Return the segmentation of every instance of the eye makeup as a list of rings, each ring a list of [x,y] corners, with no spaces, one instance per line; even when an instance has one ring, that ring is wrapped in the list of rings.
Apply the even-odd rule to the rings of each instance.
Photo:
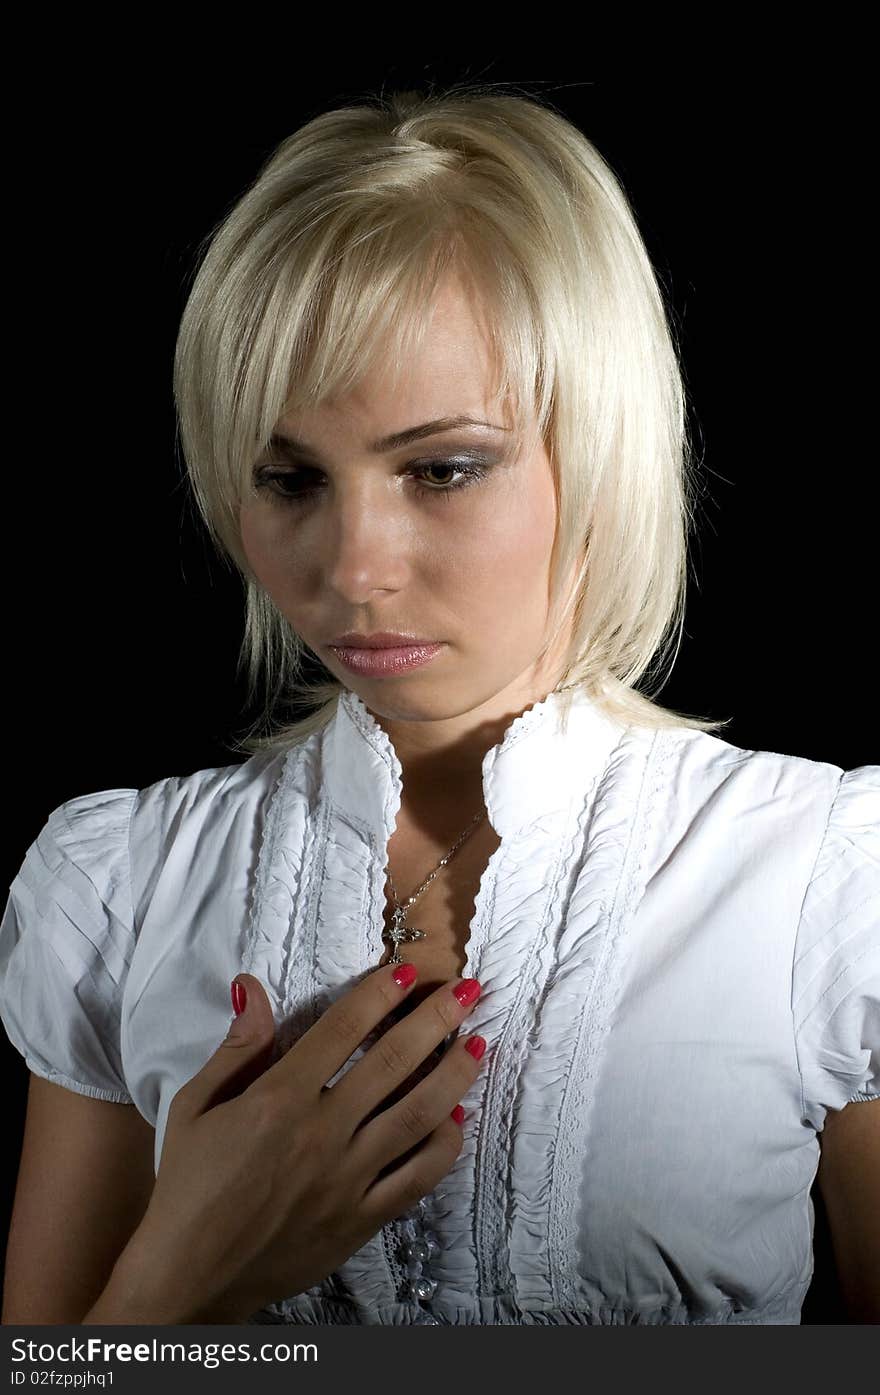
[[[407,468],[407,474],[415,480],[414,488],[417,497],[446,499],[485,480],[494,464],[485,458],[469,456],[456,456],[448,458],[432,458],[414,463]],[[317,497],[323,487],[314,482],[314,478],[322,473],[313,467],[299,468],[274,468],[269,464],[257,468],[254,473],[254,486],[259,491],[265,491],[283,503],[299,506]],[[425,480],[424,476],[430,471],[452,473],[458,477],[446,482]]]

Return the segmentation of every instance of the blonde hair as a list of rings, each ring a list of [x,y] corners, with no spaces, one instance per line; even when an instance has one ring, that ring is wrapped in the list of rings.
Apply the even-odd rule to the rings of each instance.
[[[246,588],[245,628],[238,668],[247,672],[249,702],[262,693],[263,715],[231,748],[246,752],[290,747],[331,719],[344,686],[320,664],[316,680],[304,676],[306,647],[254,577],[242,549],[237,512],[252,484],[250,472],[282,415],[352,389],[375,364],[399,373],[420,341],[425,312],[446,273],[465,278],[484,308],[497,359],[499,389],[510,402],[519,439],[532,419],[548,449],[558,496],[558,527],[551,560],[551,613],[545,654],[571,620],[574,626],[561,681],[563,718],[571,689],[583,687],[611,717],[648,728],[683,726],[711,732],[729,724],[673,712],[633,686],[645,676],[655,692],[674,663],[684,621],[689,529],[693,528],[696,479],[678,354],[659,286],[627,198],[609,165],[579,130],[548,104],[492,85],[463,85],[432,93],[393,92],[317,115],[277,145],[239,201],[208,236],[180,324],[174,360],[174,393],[184,459],[197,505],[219,555],[238,569]],[[284,722],[281,709],[292,703],[311,710]]]

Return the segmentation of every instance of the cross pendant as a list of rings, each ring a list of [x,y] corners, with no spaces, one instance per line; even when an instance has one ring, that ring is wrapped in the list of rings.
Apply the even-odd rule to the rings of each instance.
[[[394,910],[392,917],[392,926],[390,930],[383,931],[382,939],[393,942],[393,952],[388,962],[392,964],[398,964],[403,962],[399,949],[400,943],[412,941],[425,937],[427,932],[419,929],[405,927],[405,910]]]

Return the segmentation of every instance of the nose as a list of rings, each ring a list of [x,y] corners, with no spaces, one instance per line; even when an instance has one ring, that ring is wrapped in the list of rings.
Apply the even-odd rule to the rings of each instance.
[[[365,487],[334,490],[335,497],[325,509],[322,551],[324,579],[328,587],[352,605],[361,602],[376,590],[398,590],[404,584],[408,566],[407,555],[409,542],[407,525],[388,490]]]

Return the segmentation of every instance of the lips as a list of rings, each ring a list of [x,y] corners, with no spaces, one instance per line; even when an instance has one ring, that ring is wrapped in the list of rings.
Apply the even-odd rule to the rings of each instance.
[[[431,645],[436,642],[427,638],[408,633],[396,632],[377,632],[368,635],[356,632],[345,632],[328,643],[335,648],[381,649],[406,648]]]
[[[332,650],[342,664],[351,671],[365,676],[376,677],[390,676],[408,669],[423,665],[438,655],[444,646],[439,643],[413,643],[402,645],[377,647],[331,645]]]

